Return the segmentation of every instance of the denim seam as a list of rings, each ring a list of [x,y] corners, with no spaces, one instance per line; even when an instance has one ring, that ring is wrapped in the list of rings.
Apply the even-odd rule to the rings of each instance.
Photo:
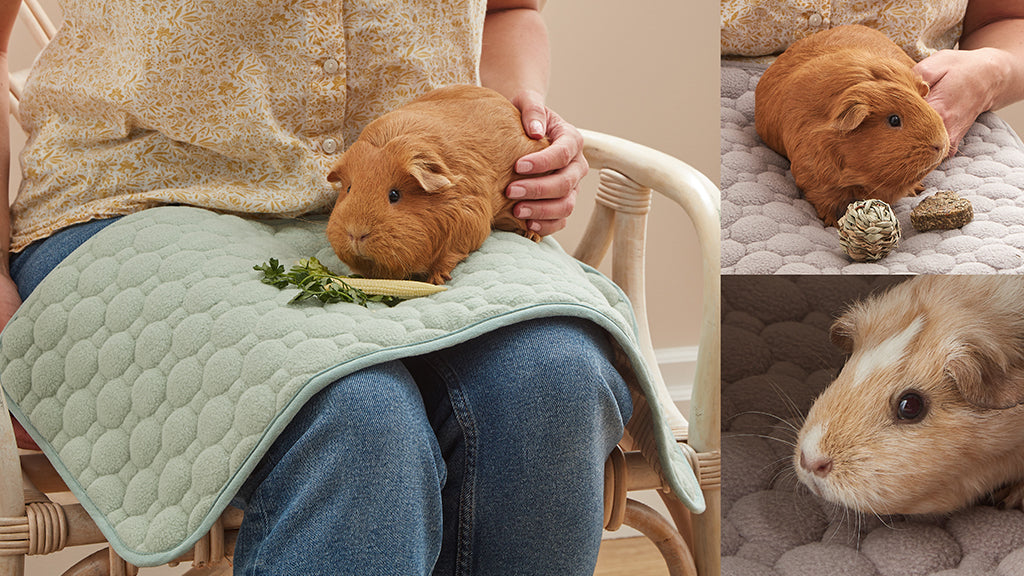
[[[263,508],[246,510],[246,516],[245,520],[250,521],[255,524],[265,527],[267,520],[267,516]],[[252,562],[249,566],[247,571],[250,576],[257,576],[259,573],[259,567],[262,562],[262,557],[266,547],[261,546],[256,552]],[[256,517],[249,519],[250,514]]]
[[[473,552],[472,548],[475,501],[476,468],[478,449],[478,435],[476,423],[469,403],[462,391],[457,372],[451,368],[445,360],[434,355],[427,355],[425,359],[434,369],[446,386],[453,411],[460,425],[465,443],[466,459],[463,478],[463,485],[459,500],[458,530],[455,569],[455,576],[471,575],[473,567]]]

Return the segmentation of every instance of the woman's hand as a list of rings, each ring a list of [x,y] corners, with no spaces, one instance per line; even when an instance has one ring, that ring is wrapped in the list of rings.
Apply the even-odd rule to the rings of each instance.
[[[956,153],[958,145],[978,116],[983,112],[992,109],[996,95],[1000,92],[1002,79],[1009,73],[1006,60],[1009,54],[1001,50],[993,48],[980,48],[975,50],[941,50],[918,63],[914,69],[931,86],[926,101],[938,112],[946,127],[950,140],[950,157]]]
[[[521,110],[523,124],[527,134],[536,139],[546,136],[551,140],[551,145],[544,150],[527,155],[520,159],[515,166],[516,173],[523,175],[545,174],[540,176],[517,180],[508,186],[506,193],[509,198],[520,200],[513,208],[513,214],[517,217],[528,221],[529,228],[541,235],[547,235],[562,229],[575,206],[579,183],[588,171],[589,167],[582,153],[583,141],[582,136],[576,128],[545,106],[543,96],[536,92],[527,90],[519,93],[512,99],[513,104]]]

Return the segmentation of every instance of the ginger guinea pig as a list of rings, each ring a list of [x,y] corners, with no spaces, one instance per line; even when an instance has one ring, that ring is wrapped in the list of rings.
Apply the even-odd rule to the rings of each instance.
[[[889,203],[922,190],[921,180],[941,163],[948,151],[949,139],[941,118],[925,100],[929,87],[912,69],[915,62],[881,32],[855,24],[826,30],[793,43],[763,74],[755,90],[755,127],[762,140],[772,149],[789,159],[794,180],[826,225],[834,225],[853,200],[878,199]]]
[[[799,433],[794,460],[797,477],[817,495],[855,510],[876,514],[906,514],[947,512],[966,506],[999,487],[1010,487],[1007,505],[1019,506],[1024,482],[1024,326],[1024,277],[925,276],[913,278],[851,306],[831,327],[831,340],[851,355],[837,377],[815,401]]]
[[[453,268],[472,251],[480,247],[493,228],[513,231],[537,242],[541,238],[510,212],[514,202],[505,196],[505,188],[517,178],[513,168],[518,158],[549,146],[547,139],[533,140],[524,131],[519,110],[499,93],[486,88],[459,85],[436,89],[370,123],[334,166],[327,179],[340,192],[327,226],[327,238],[341,260],[356,272],[373,278],[418,279],[439,285],[450,279]]]

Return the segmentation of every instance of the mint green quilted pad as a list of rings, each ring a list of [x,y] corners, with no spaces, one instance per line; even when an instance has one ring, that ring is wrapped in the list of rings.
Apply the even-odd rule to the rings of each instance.
[[[501,326],[536,317],[562,315],[586,318],[605,328],[627,352],[642,387],[650,390],[650,377],[638,351],[631,307],[616,285],[570,257],[551,239],[537,244],[510,233],[498,232],[456,269],[448,291],[388,307],[380,305],[289,303],[295,292],[262,284],[252,267],[274,256],[286,265],[314,255],[333,270],[346,271],[325,241],[325,221],[257,222],[189,207],[162,207],[126,217],[98,233],[52,272],[17,312],[0,337],[0,380],[16,417],[23,422],[121,556],[137,566],[157,565],[178,558],[212,525],[246,477],[305,400],[336,379],[370,365],[454,345]],[[704,504],[696,479],[654,404],[661,454],[672,488],[693,510],[702,511]]]

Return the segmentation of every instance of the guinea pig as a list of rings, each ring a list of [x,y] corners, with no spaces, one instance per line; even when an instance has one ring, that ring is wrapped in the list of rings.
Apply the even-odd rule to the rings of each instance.
[[[793,463],[799,479],[817,495],[855,510],[878,514],[943,513],[969,505],[1001,488],[1009,491],[1005,504],[1020,506],[1024,477],[1024,277],[923,276],[908,280],[851,306],[831,327],[830,338],[850,356],[838,375],[813,404],[798,435]]]
[[[356,272],[374,278],[417,279],[440,285],[451,279],[451,272],[469,253],[481,246],[493,228],[518,233],[536,242],[541,238],[510,212],[514,201],[505,197],[505,188],[515,179],[514,164],[523,156],[549,146],[548,139],[532,140],[524,131],[519,110],[498,92],[482,87],[459,85],[435,89],[371,122],[334,165],[327,179],[339,193],[327,226],[327,238],[340,259]]]
[[[940,164],[948,152],[949,138],[940,116],[924,99],[930,88],[913,69],[914,61],[882,33],[864,26],[848,25],[822,31],[791,44],[762,75],[755,90],[755,125],[758,135],[772,149],[790,160],[793,179],[826,225],[834,225],[853,200],[877,199],[890,203],[923,190],[922,179]]]

